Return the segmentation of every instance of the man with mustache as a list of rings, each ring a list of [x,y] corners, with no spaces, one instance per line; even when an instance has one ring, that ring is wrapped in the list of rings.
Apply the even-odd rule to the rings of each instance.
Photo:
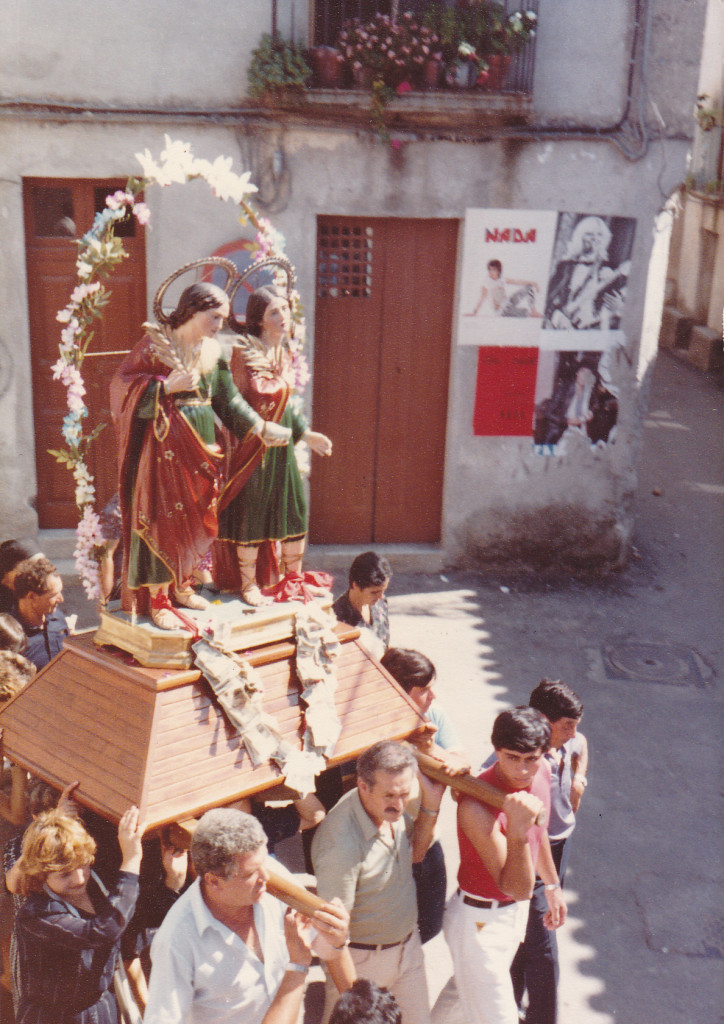
[[[357,762],[357,787],[341,798],[318,828],[311,851],[320,896],[326,899],[337,894],[350,913],[350,951],[359,977],[365,977],[390,990],[400,1005],[404,1024],[430,1024],[430,1008],[421,943],[417,927],[416,893],[411,865],[422,860],[430,844],[444,788],[418,773],[416,759],[410,751],[394,741],[380,741],[363,753]],[[406,813],[416,775],[421,787],[421,809],[414,825]],[[328,979],[326,1021],[335,996]]]

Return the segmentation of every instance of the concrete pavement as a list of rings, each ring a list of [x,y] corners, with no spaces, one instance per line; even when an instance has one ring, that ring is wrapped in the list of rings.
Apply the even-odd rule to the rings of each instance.
[[[582,803],[567,882],[570,919],[559,935],[561,967],[561,1024],[710,1024],[721,1017],[724,943],[721,922],[721,800],[719,791],[724,657],[722,619],[724,468],[722,457],[724,392],[708,379],[663,355],[654,372],[637,492],[636,556],[627,570],[592,581],[511,575],[482,579],[478,574],[454,573],[428,578],[394,578],[391,602],[392,642],[422,649],[438,666],[438,696],[453,717],[474,760],[488,755],[491,722],[502,707],[524,702],[542,676],[560,677],[577,691],[586,705],[581,728],[591,743],[590,783]],[[440,937],[425,947],[434,993],[446,984],[450,965],[444,942]],[[449,875],[458,867],[453,812],[449,801],[441,828]],[[465,1024],[447,988],[435,1014],[436,1024]]]
[[[586,705],[582,727],[592,749],[590,783],[581,808],[567,884],[570,918],[560,935],[562,1024],[712,1024],[720,1015],[724,945],[720,916],[722,822],[719,783],[724,665],[722,625],[724,467],[722,457],[724,394],[710,379],[663,354],[654,370],[636,500],[635,556],[627,569],[591,580],[513,573],[493,577],[471,572],[396,573],[390,591],[392,643],[423,650],[438,666],[438,696],[453,717],[474,763],[488,755],[491,723],[501,708],[524,702],[542,676],[560,677],[575,688]],[[433,996],[443,993],[435,1015],[436,1024],[463,1024],[449,981],[451,965],[444,940],[439,936],[425,948]],[[446,798],[440,826],[452,890],[458,858],[452,802]],[[81,623],[93,620],[78,585],[67,579],[67,609],[82,612]]]

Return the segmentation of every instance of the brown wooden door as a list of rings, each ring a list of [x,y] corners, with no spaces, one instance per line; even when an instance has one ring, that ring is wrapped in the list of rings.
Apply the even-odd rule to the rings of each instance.
[[[335,452],[330,459],[313,458],[309,538],[315,543],[436,543],[440,538],[447,403],[458,221],[445,219],[318,218],[313,427],[331,436]]]
[[[41,529],[75,527],[78,519],[72,474],[47,453],[49,448],[64,448],[60,425],[67,411],[65,387],[52,380],[51,366],[58,360],[61,327],[55,316],[66,304],[77,281],[75,264],[78,252],[76,241],[91,227],[95,213],[104,208],[106,195],[125,186],[125,180],[48,179],[28,178],[23,181],[25,220],[37,488],[37,510]],[[85,400],[90,413],[83,429],[88,434],[99,422],[108,424],[91,447],[87,461],[96,483],[96,507],[100,510],[117,489],[117,465],[115,436],[110,422],[109,381],[123,356],[102,354],[126,350],[141,337],[141,326],[146,317],[145,258],[145,233],[132,216],[118,225],[116,233],[122,237],[127,256],[106,282],[112,294],[102,319],[98,321],[82,371],[87,390]]]

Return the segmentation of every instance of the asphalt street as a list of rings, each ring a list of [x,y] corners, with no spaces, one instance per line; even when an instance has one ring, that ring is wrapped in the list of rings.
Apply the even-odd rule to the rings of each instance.
[[[487,757],[492,720],[503,707],[526,702],[531,689],[544,676],[564,679],[584,701],[583,731],[591,747],[590,781],[579,813],[566,889],[570,918],[559,934],[561,1024],[710,1024],[721,1019],[724,943],[721,915],[722,802],[721,798],[724,548],[724,393],[715,382],[663,354],[654,372],[639,473],[633,558],[626,570],[589,580],[510,573],[496,578],[453,572],[434,577],[393,578],[391,602],[392,643],[422,649],[438,667],[438,697],[454,719],[474,763]],[[436,1024],[465,1024],[454,997],[450,959],[442,936],[425,946],[433,996],[443,991],[434,1015]],[[453,803],[447,800],[441,833],[452,890],[458,862]]]

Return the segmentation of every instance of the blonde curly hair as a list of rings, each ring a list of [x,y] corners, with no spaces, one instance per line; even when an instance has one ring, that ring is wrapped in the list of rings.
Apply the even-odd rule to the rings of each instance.
[[[21,888],[25,894],[42,889],[47,876],[54,871],[66,872],[93,863],[96,851],[96,843],[78,819],[55,809],[39,815],[28,827],[23,837],[22,852],[18,865],[22,878]]]
[[[0,650],[0,704],[5,703],[15,696],[34,676],[37,668],[21,654],[8,650]]]

